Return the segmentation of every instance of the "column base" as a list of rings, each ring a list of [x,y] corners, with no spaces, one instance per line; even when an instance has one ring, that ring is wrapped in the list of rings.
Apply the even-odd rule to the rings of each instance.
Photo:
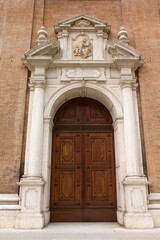
[[[45,182],[42,178],[32,177],[34,176],[26,178],[22,178],[19,184],[20,186],[20,195],[21,201],[20,199],[21,207],[21,211],[19,215],[17,216],[15,224],[15,228],[20,229],[42,229],[44,226],[44,216],[42,208],[43,202],[43,191]]]
[[[50,220],[50,211],[46,211],[48,212],[43,212],[44,216],[44,225],[47,226],[49,224]]]
[[[126,209],[126,213],[124,215],[124,226],[127,228],[131,228],[131,229],[135,228],[140,229],[149,229],[153,228],[153,220],[151,215],[148,211],[147,204],[147,187],[149,183],[146,177],[142,176],[132,176],[130,177],[126,177],[123,183],[125,188]]]
[[[117,210],[117,221],[120,225],[124,225],[124,212],[119,210]]]
[[[44,226],[44,218],[43,214],[34,214],[24,213],[20,213],[17,217],[16,219],[15,226],[16,229],[42,229]]]
[[[135,213],[137,214],[131,213],[126,213],[124,216],[124,225],[126,228],[133,229],[152,229],[154,227],[153,224],[153,220],[150,214],[148,213],[141,214]]]

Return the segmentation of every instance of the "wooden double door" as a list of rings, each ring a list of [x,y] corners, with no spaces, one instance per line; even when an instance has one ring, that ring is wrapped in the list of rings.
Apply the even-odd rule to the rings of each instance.
[[[51,184],[51,221],[116,221],[116,202],[115,179],[114,146],[113,138],[112,119],[107,109],[97,101],[86,98],[77,98],[68,102],[61,107],[57,113],[54,120],[53,137],[52,171]]]

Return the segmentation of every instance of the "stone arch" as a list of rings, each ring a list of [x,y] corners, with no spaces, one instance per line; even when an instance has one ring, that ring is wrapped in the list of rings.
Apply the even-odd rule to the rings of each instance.
[[[47,167],[42,168],[42,176],[46,183],[44,187],[44,196],[43,200],[44,208],[49,204],[50,194],[50,186],[51,164],[51,156],[52,148],[51,150],[52,142],[52,127],[54,117],[56,113],[60,107],[62,105],[66,102],[74,98],[81,97],[86,97],[94,99],[101,103],[107,108],[111,115],[113,120],[113,127],[117,133],[117,129],[120,129],[123,124],[123,112],[121,103],[117,96],[114,92],[109,86],[105,88],[101,86],[94,83],[81,82],[75,83],[63,86],[56,91],[49,94],[46,100],[44,111],[44,123],[43,154],[43,161],[42,165]],[[124,159],[123,148],[120,147],[120,141],[123,145],[123,134],[119,137],[122,139],[117,138],[117,134],[114,134],[115,142],[115,159],[116,165],[119,164],[119,156]],[[116,172],[117,183],[116,184],[118,187],[120,182],[119,175],[119,168]],[[48,212],[45,216],[45,222],[50,222]],[[119,193],[117,192],[118,199],[119,198]],[[119,201],[117,198],[117,206]],[[119,219],[118,215],[117,216]]]
[[[53,119],[54,116],[60,106],[67,101],[73,98],[80,97],[87,97],[92,98],[100,102],[108,109],[112,116],[114,122],[117,118],[118,119],[123,117],[123,112],[121,104],[119,100],[111,88],[104,88],[96,84],[90,83],[73,83],[75,84],[68,85],[64,87],[59,89],[56,93],[51,94],[48,98],[48,99],[47,103],[45,107],[44,118],[49,118]]]

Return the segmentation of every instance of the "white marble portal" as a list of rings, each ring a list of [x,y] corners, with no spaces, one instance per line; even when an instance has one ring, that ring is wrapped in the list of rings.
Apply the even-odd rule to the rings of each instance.
[[[89,17],[85,15],[81,15],[60,23],[55,28],[58,35],[58,41],[48,40],[43,26],[39,32],[38,45],[33,48],[25,54],[23,61],[31,72],[29,109],[26,148],[25,171],[24,175],[20,182],[20,202],[21,210],[15,220],[15,227],[19,229],[27,229],[42,228],[48,224],[50,220],[50,183],[51,167],[52,133],[53,119],[56,112],[61,105],[72,98],[79,97],[87,97],[95,99],[102,103],[111,113],[113,120],[115,144],[116,174],[117,200],[117,219],[118,223],[128,228],[153,228],[153,220],[151,215],[148,211],[147,202],[147,191],[149,183],[143,173],[143,169],[137,105],[136,89],[137,85],[136,81],[135,72],[138,67],[142,65],[141,55],[138,51],[128,45],[127,34],[123,27],[119,33],[119,40],[107,41],[110,30],[110,26],[106,23]]]

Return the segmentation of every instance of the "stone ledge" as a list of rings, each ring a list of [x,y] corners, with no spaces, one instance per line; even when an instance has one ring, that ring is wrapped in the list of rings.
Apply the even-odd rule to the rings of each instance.
[[[0,210],[20,210],[21,208],[21,206],[19,205],[0,205]]]
[[[148,195],[148,199],[151,204],[160,204],[160,193],[151,193]]]
[[[19,202],[20,200],[20,196],[19,198],[18,194],[0,194],[0,205],[2,201],[3,202]]]

